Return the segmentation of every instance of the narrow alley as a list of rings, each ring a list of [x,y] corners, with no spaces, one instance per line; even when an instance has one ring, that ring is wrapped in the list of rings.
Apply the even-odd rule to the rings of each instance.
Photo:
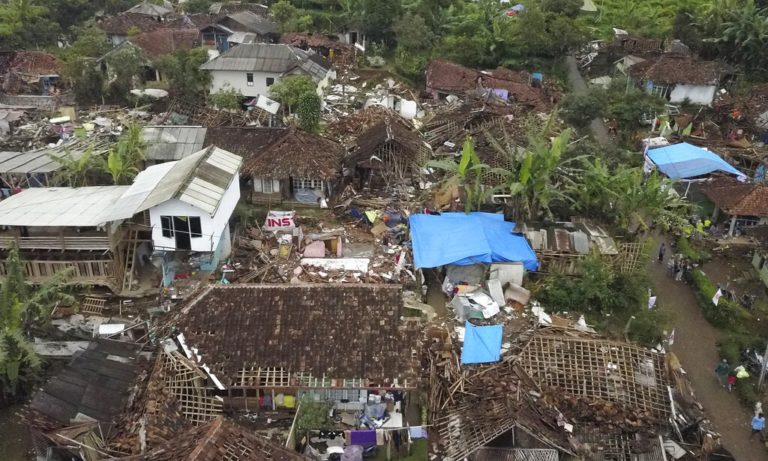
[[[674,321],[675,335],[672,351],[677,355],[686,371],[689,375],[700,403],[721,434],[724,447],[731,452],[736,460],[754,461],[768,460],[768,452],[760,443],[756,437],[750,440],[750,422],[752,415],[738,400],[735,394],[730,393],[719,385],[714,372],[719,356],[716,344],[719,338],[719,333],[703,316],[699,305],[689,286],[681,282],[675,282],[673,278],[667,275],[664,264],[659,264],[654,257],[648,268],[649,274],[660,304],[670,309],[675,317]]]

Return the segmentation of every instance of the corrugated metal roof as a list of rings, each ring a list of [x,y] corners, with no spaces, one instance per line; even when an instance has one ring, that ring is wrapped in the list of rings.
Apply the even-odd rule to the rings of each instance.
[[[216,58],[203,64],[200,68],[206,70],[253,71],[280,73],[285,73],[297,68],[301,69],[316,80],[323,79],[329,69],[322,66],[320,60],[311,60],[311,53],[283,44],[273,44],[257,43],[255,44],[243,44],[231,48]]]
[[[25,152],[0,152],[0,174],[23,174],[46,173],[57,171],[62,167],[61,163],[55,160],[55,157],[63,157],[69,155],[72,160],[77,160],[81,158],[88,149],[92,147],[94,155],[101,155],[107,151],[109,144],[105,142],[98,142],[94,143],[80,140],[77,140],[51,148],[45,148],[37,150]]]
[[[196,207],[212,215],[216,212],[226,190],[233,181],[237,180],[242,158],[236,155],[214,146],[210,146],[181,160],[153,166],[139,173],[130,188],[124,195],[110,216],[110,220],[124,219],[174,198]]]
[[[14,226],[47,227],[57,226],[70,227],[84,227],[97,226],[109,221],[108,217],[115,205],[130,186],[96,186],[94,187],[70,188],[29,188],[0,202],[0,225]]]
[[[142,129],[142,137],[148,145],[146,153],[146,158],[150,160],[160,160],[164,161],[175,160],[179,160],[194,153],[198,152],[203,148],[206,131],[206,127],[196,126],[147,126]]]
[[[233,32],[226,40],[231,43],[244,44],[251,44],[256,42],[257,38],[256,33],[246,32]]]

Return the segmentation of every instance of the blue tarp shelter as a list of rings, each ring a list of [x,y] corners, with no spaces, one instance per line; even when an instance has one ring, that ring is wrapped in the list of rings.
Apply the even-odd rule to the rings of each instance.
[[[500,360],[500,356],[502,341],[502,325],[482,326],[474,326],[469,322],[465,322],[465,330],[464,343],[461,355],[461,364],[472,364],[496,362]]]
[[[476,212],[471,214],[461,213],[444,213],[440,215],[417,214],[409,217],[413,247],[414,261],[417,268],[432,268],[449,264],[458,265],[499,262],[521,262],[527,270],[537,270],[538,262],[535,254],[524,236],[512,233],[516,223],[504,221],[503,215],[497,214]]]
[[[744,177],[745,175],[714,153],[687,143],[680,143],[652,149],[647,152],[648,158],[655,164],[660,171],[672,179],[687,179],[712,173],[716,171],[720,171],[740,177]]]

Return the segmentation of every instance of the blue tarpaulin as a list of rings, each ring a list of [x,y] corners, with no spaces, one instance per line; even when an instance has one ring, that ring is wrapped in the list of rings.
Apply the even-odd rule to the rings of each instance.
[[[500,361],[500,356],[502,341],[502,325],[482,326],[474,326],[469,322],[465,322],[465,329],[464,342],[461,355],[461,364],[471,364],[495,362]]]
[[[417,268],[432,268],[449,264],[460,265],[499,262],[521,262],[527,270],[537,270],[538,262],[535,254],[524,236],[512,232],[516,223],[504,221],[503,215],[477,212],[468,214],[464,213],[444,213],[440,215],[417,214],[409,217],[413,247],[414,261]]]
[[[687,143],[680,143],[667,146],[651,149],[646,154],[662,173],[673,179],[682,179],[691,178],[712,173],[716,171],[720,171],[741,177],[745,175],[714,153]]]

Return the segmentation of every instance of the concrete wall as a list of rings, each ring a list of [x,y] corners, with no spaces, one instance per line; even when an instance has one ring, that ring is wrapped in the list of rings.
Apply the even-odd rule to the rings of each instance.
[[[716,90],[716,86],[712,85],[675,85],[670,94],[670,103],[682,103],[687,99],[694,104],[710,106],[712,104]]]
[[[2,93],[4,94],[0,94],[0,103],[8,105],[31,106],[43,109],[53,109],[56,104],[58,104],[58,106],[74,104],[74,95],[70,93],[68,94],[59,95],[57,100],[55,96],[29,95],[12,95]]]
[[[204,211],[177,199],[172,199],[150,209],[150,220],[152,228],[152,238],[155,249],[174,250],[176,245],[174,237],[166,238],[162,234],[161,216],[177,216],[200,217],[202,233],[202,237],[190,238],[192,251],[207,252],[212,252],[218,247],[223,234],[228,231],[228,222],[240,197],[239,183],[236,176],[225,192],[222,200],[215,214],[211,216]]]
[[[254,76],[253,86],[248,86],[247,81],[247,71],[228,71],[216,70],[210,71],[212,76],[211,93],[214,93],[228,86],[239,91],[246,97],[255,97],[261,94],[265,96],[269,96],[268,87],[266,81],[267,78],[273,78],[276,84],[280,78],[280,73],[258,72],[251,72]]]

